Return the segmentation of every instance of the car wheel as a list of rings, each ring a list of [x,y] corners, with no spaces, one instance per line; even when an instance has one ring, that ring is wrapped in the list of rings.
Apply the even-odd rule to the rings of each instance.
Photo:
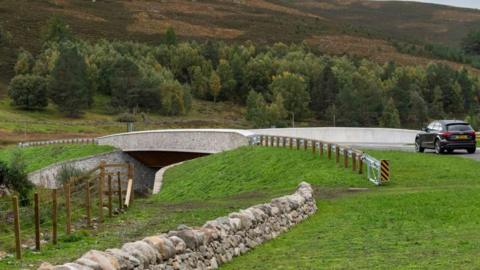
[[[415,142],[415,148],[416,152],[423,153],[425,149],[426,148],[422,147],[420,141],[417,139]]]
[[[443,154],[444,150],[441,146],[440,143],[441,142],[437,140],[436,142],[435,140],[435,152],[438,154]]]
[[[469,154],[474,154],[476,152],[476,148],[470,148],[468,149],[467,150]]]
[[[446,151],[450,154],[452,154],[454,151],[454,149],[449,149]]]

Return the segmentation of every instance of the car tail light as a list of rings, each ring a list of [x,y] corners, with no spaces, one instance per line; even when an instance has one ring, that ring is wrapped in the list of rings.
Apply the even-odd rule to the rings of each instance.
[[[450,132],[442,132],[438,134],[443,138],[447,138],[451,136],[453,134]]]
[[[472,140],[476,140],[476,132],[474,131],[470,132],[469,135],[474,139]]]

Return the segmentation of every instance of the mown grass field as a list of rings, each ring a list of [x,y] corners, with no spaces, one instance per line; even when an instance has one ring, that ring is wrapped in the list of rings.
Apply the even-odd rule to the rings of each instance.
[[[368,151],[375,156],[392,160],[393,178],[391,183],[382,187],[375,187],[362,176],[336,166],[333,160],[321,159],[310,152],[273,148],[245,148],[193,160],[173,168],[166,173],[162,192],[155,196],[136,200],[131,208],[124,214],[109,220],[96,231],[79,230],[71,237],[61,239],[58,246],[47,245],[41,253],[26,252],[23,265],[37,265],[43,261],[58,263],[74,259],[89,249],[104,249],[149,235],[167,231],[181,224],[195,226],[222,215],[293,191],[299,182],[308,181],[314,185],[319,209],[315,215],[289,232],[222,267],[228,269],[343,269],[347,268],[366,269],[374,268],[385,269],[425,268],[446,269],[470,269],[480,267],[480,262],[477,255],[480,249],[478,227],[480,219],[475,215],[480,209],[476,196],[480,190],[480,175],[478,171],[478,162],[453,156],[440,156],[388,151]],[[20,265],[11,258],[0,261],[0,269],[14,269]],[[353,191],[351,187],[367,188],[364,192]]]

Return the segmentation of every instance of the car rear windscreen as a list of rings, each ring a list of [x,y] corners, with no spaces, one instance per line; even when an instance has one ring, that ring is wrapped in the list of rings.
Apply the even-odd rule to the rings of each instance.
[[[472,127],[470,125],[466,124],[449,124],[451,125],[447,125],[447,131],[473,131]]]

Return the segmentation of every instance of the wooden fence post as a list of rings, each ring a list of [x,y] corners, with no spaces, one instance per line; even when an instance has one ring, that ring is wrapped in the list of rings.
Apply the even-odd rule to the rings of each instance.
[[[300,139],[298,138],[295,139],[296,143],[296,149],[299,150],[300,148]]]
[[[101,161],[99,167],[100,173],[99,171],[98,184],[99,202],[98,201],[99,220],[99,222],[103,222],[104,221],[103,204],[103,197],[105,170],[105,161]]]
[[[327,146],[327,156],[329,160],[331,160],[332,152],[332,146],[333,145],[329,144]]]
[[[37,192],[35,192],[34,195],[34,210],[35,228],[35,249],[38,251],[40,251],[40,226],[39,207],[39,197]]]
[[[52,192],[52,242],[55,246],[57,243],[57,201],[57,189],[53,189]]]
[[[348,168],[349,158],[348,149],[344,149],[343,153],[344,157],[344,168]]]
[[[316,153],[316,141],[312,140],[312,152],[314,156]]]
[[[284,137],[282,137],[282,147],[285,148],[286,146],[286,138]]]
[[[274,147],[274,142],[275,138],[276,137],[272,136],[270,138],[270,146],[273,147]]]
[[[363,174],[363,167],[364,167],[362,158],[361,157],[360,155],[359,160],[359,166],[358,170],[359,174]]]
[[[133,192],[133,183],[132,179],[129,179],[128,182],[126,193],[125,202],[126,209],[127,208],[130,206],[131,200],[131,196]]]
[[[355,152],[352,152],[352,171],[356,172],[355,171],[357,170],[356,166],[357,156]]]
[[[336,162],[338,165],[340,158],[340,149],[339,145],[335,145],[335,152]]]
[[[70,179],[65,185],[65,195],[66,213],[66,231],[67,235],[70,235],[71,233],[71,198]]]
[[[86,188],[85,193],[86,197],[85,199],[86,207],[87,225],[89,227],[91,227],[91,202],[90,185],[90,179],[87,179],[85,185],[86,183]]]
[[[308,145],[308,140],[306,139],[302,140],[304,141],[304,151],[307,151]]]
[[[18,197],[13,195],[12,199],[14,216],[14,226],[15,236],[16,256],[17,260],[20,260],[22,257],[21,247],[20,234],[20,229],[19,212],[19,208]]]
[[[289,148],[292,149],[293,147],[293,139],[291,136],[289,139]]]
[[[263,135],[261,135],[260,138],[260,146],[263,146]]]
[[[323,142],[321,142],[319,143],[320,157],[323,157],[324,151],[324,146]]]
[[[128,179],[131,179],[132,181],[132,190],[130,200],[129,200],[131,205],[132,204],[134,199],[134,185],[135,181],[134,176],[134,168],[132,163],[128,163]]]
[[[118,188],[117,186],[118,191],[119,207],[119,209],[122,209],[123,208],[122,197],[122,193],[121,180],[120,171],[117,172],[117,176]]]
[[[112,183],[111,178],[112,178],[110,174],[108,176],[108,202],[109,216],[110,218],[113,217],[112,206]]]

